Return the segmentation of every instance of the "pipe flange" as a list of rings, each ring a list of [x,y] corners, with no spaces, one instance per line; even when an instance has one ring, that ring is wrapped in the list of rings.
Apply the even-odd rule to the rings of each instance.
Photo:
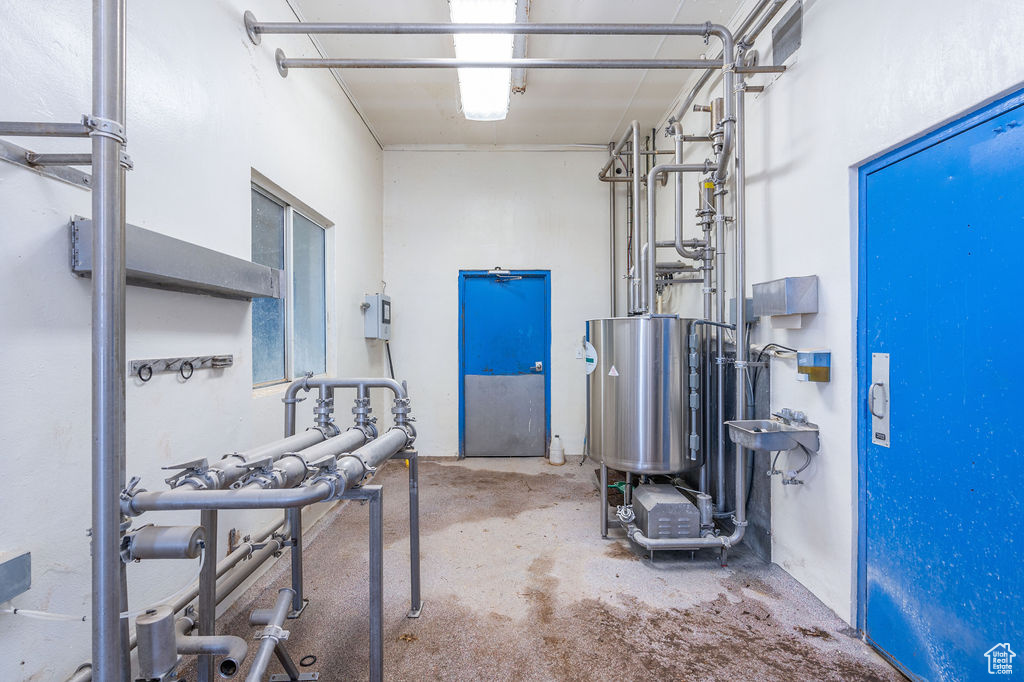
[[[243,14],[243,19],[247,35],[252,43],[258,46],[261,42],[261,34],[256,30],[255,25],[257,22],[256,18],[252,11],[248,10]]]

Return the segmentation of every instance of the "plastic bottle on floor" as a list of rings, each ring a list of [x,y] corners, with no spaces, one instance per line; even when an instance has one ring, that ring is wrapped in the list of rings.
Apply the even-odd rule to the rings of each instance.
[[[552,439],[549,451],[549,463],[552,465],[563,465],[565,462],[565,451],[559,436],[556,434]]]

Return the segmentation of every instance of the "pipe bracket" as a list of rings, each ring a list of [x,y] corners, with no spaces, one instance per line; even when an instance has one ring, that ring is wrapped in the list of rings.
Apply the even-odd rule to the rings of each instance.
[[[122,145],[126,145],[126,139],[124,126],[120,123],[116,121],[94,115],[83,115],[82,120],[83,125],[90,129],[90,136],[96,135],[110,138]]]

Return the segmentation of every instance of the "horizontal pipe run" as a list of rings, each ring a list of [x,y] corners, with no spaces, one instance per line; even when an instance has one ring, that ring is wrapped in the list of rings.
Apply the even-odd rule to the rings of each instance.
[[[283,548],[283,541],[278,538],[268,539],[284,525],[283,517],[252,534],[251,539],[230,553],[218,562],[216,568],[216,576],[220,578],[243,560],[248,559],[243,566],[235,571],[224,581],[217,585],[216,600],[218,604],[251,575],[268,559]],[[180,612],[198,596],[199,588],[199,581],[195,580],[187,592],[170,605],[174,613]],[[92,682],[92,665],[87,663],[80,666],[65,682]],[[136,639],[133,633],[129,644],[130,648],[136,647]],[[254,546],[266,542],[263,548],[254,551]]]
[[[246,26],[251,34],[294,34],[321,35],[325,34],[420,35],[488,34],[517,35],[607,35],[704,36],[717,33],[722,27],[710,23],[700,24],[668,24],[646,23],[625,24],[603,23],[357,23],[317,22],[257,22],[250,13],[246,17]]]
[[[234,490],[186,490],[178,489],[156,492],[138,492],[122,504],[127,515],[138,515],[149,511],[186,510],[265,509],[280,509],[307,506],[330,498],[335,491],[335,487],[323,480],[310,485],[296,488],[266,490],[250,488]]]
[[[723,66],[722,60],[686,59],[556,59],[526,58],[493,61],[468,60],[453,58],[384,58],[380,59],[364,58],[290,58],[281,56],[277,61],[279,68],[284,71],[293,68],[383,69],[396,68],[406,69],[463,68],[568,69],[625,69],[629,70],[658,69],[717,69]]]
[[[0,136],[54,137],[86,137],[90,135],[91,129],[81,123],[58,123],[36,122],[0,122]]]
[[[62,154],[56,153],[52,154],[29,152],[25,155],[26,162],[31,165],[52,166],[86,166],[92,164],[92,155],[87,153],[83,154]]]
[[[744,534],[743,530],[745,526],[737,526],[737,530],[730,535],[716,536],[712,535],[696,538],[648,538],[633,523],[626,525],[627,537],[642,547],[649,550],[694,550],[710,548],[729,548],[739,543]]]

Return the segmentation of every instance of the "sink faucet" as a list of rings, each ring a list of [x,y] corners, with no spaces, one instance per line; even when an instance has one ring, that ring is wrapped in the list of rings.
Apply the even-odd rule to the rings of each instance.
[[[811,426],[808,421],[806,414],[801,411],[796,411],[789,408],[782,408],[779,412],[771,414],[787,425],[794,426]]]

